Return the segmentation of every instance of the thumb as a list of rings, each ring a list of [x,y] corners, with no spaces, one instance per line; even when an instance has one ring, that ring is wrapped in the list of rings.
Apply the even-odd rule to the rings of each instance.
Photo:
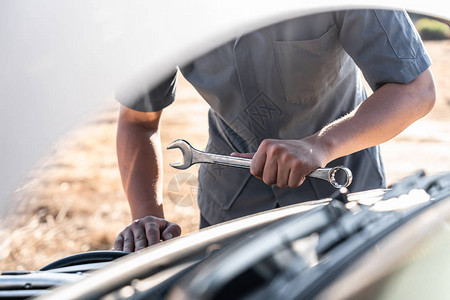
[[[230,154],[231,156],[245,158],[251,158],[249,159],[253,158],[253,157],[255,153],[240,153],[234,152]]]

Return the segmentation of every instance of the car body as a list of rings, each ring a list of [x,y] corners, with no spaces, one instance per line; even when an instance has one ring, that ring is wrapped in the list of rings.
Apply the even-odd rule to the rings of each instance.
[[[417,278],[412,286],[391,285],[389,278],[402,278],[401,272],[418,263],[427,266],[427,258],[433,257],[433,251],[426,251],[430,238],[436,247],[448,245],[448,222],[450,215],[450,173],[428,176],[419,172],[386,190],[365,191],[358,194],[348,194],[343,190],[334,197],[291,206],[217,225],[194,234],[175,239],[133,254],[109,251],[77,254],[55,262],[37,271],[23,272],[7,272],[0,276],[0,298],[23,298],[35,296],[51,299],[134,299],[167,298],[171,299],[264,298],[294,298],[298,299],[321,298],[376,298],[385,295],[419,295],[422,291],[446,298],[446,291],[430,273],[425,273],[429,280],[429,286],[421,287]],[[252,2],[237,10],[232,7],[235,3],[207,7],[199,2],[191,3],[190,10],[198,6],[206,10],[198,15],[208,14],[219,16],[218,25],[187,41],[184,49],[193,49],[189,60],[226,41],[242,28],[253,29],[295,16],[337,8],[335,3],[296,4],[292,2],[280,5]],[[173,63],[186,63],[187,58],[173,52],[163,54],[155,51],[152,60],[147,53],[144,69],[136,60],[119,76],[107,79],[107,83],[98,86],[119,85],[125,77],[130,82],[129,89],[134,90],[139,83],[136,78],[152,67],[169,72]],[[163,71],[158,74],[148,74],[146,84],[155,84],[168,73]],[[449,257],[444,254],[439,258],[444,270],[437,275],[447,274]],[[223,18],[237,11],[242,11],[230,27]],[[422,261],[410,257],[419,246],[426,250],[421,256]],[[443,18],[450,15],[437,9],[433,14]],[[101,51],[114,44],[105,43],[96,50]],[[218,11],[221,7],[229,7],[222,16]],[[169,11],[172,6],[162,5],[159,9]],[[107,59],[117,59],[120,53],[115,53]],[[146,44],[138,51],[144,51],[152,46]],[[168,48],[175,46],[162,38]],[[9,189],[15,183],[11,181],[5,188]],[[179,7],[180,19],[185,16]],[[48,139],[60,133],[56,130]],[[261,9],[251,11],[252,5]],[[34,158],[29,156],[28,166]],[[359,2],[358,7],[367,7]],[[201,20],[194,24],[200,27]],[[211,40],[206,45],[203,39]],[[349,4],[341,3],[340,8]],[[60,286],[54,290],[47,289]]]
[[[449,244],[450,232],[447,225],[450,215],[450,173],[428,176],[419,172],[393,186],[388,190],[374,190],[351,194],[339,193],[336,197],[277,209],[210,227],[193,234],[181,237],[132,254],[114,251],[86,252],[64,258],[33,272],[4,273],[0,278],[0,298],[13,298],[18,299],[39,295],[46,299],[201,299],[244,298],[248,299],[275,298],[287,299],[336,298],[375,299],[386,294],[402,297],[433,293],[436,299],[448,297],[445,280],[439,280],[443,274],[448,274],[448,263],[450,259],[445,246]],[[408,279],[417,266],[424,268],[428,264],[433,273],[420,273]],[[402,276],[410,281],[392,280]],[[435,260],[435,252],[439,253],[439,260]],[[54,291],[47,288],[59,286]]]

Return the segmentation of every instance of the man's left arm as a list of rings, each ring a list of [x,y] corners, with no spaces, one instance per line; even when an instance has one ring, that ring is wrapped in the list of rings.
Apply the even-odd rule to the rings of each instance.
[[[434,107],[435,97],[435,89],[432,71],[428,69],[407,84],[395,83],[388,83],[379,88],[369,97],[351,112],[345,116],[331,123],[318,132],[301,140],[267,140],[263,141],[254,155],[251,164],[251,174],[263,180],[267,185],[275,184],[280,187],[297,187],[303,183],[305,176],[317,168],[323,167],[332,160],[390,140],[401,132],[414,122],[427,114]],[[245,155],[234,154],[240,156],[249,156]]]

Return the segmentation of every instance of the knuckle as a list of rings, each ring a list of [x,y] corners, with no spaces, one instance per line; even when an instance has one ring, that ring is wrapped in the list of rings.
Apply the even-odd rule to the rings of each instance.
[[[152,246],[160,243],[160,240],[153,240],[148,242],[150,243],[147,245]]]
[[[282,188],[286,187],[286,184],[284,183],[277,182],[277,187]]]
[[[145,239],[141,239],[143,240],[136,240],[135,243],[135,251],[141,250],[142,249],[146,247],[147,247],[147,240]]]
[[[288,163],[290,164],[292,160],[292,155],[286,152],[283,152],[279,157],[279,161],[283,164],[288,164]]]
[[[275,183],[276,182],[272,179],[274,178],[268,177],[263,177],[263,182],[268,185],[271,185]]]
[[[273,142],[269,139],[266,139],[262,141],[260,145],[260,148],[264,148],[262,149],[269,147],[272,143]]]
[[[134,238],[130,237],[126,237],[123,239],[123,243],[126,244],[130,244],[134,242]]]
[[[293,161],[292,164],[292,165],[295,170],[299,170],[303,168],[304,163],[300,160],[297,159]]]
[[[282,146],[278,144],[274,144],[270,147],[269,154],[270,154],[274,156],[281,156],[283,154],[284,150]]]
[[[276,183],[277,187],[282,188],[286,187],[288,183],[287,180],[287,178],[280,176],[277,177],[277,181]]]
[[[141,219],[139,220],[141,220],[145,223],[151,222],[155,222],[157,218],[153,216],[146,216]]]
[[[141,227],[142,225],[140,221],[141,220],[138,220],[134,221],[127,227],[132,230],[132,231],[137,229]]]
[[[135,241],[141,241],[146,240],[146,236],[144,234],[140,233],[138,234],[134,237]]]
[[[296,182],[289,182],[288,186],[291,188],[295,188],[299,186]]]
[[[153,223],[151,223],[147,224],[147,226],[146,231],[149,232],[159,232],[159,228],[157,224]]]
[[[270,145],[266,147],[265,150],[267,158],[268,159],[273,156],[277,154],[277,150],[278,146],[276,145]]]

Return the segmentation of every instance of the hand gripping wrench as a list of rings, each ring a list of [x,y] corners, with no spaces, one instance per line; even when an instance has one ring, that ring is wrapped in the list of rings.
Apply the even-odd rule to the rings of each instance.
[[[170,166],[179,169],[188,169],[192,164],[203,163],[218,164],[222,165],[250,169],[251,159],[209,153],[197,150],[190,145],[186,140],[178,139],[168,145],[167,149],[173,149],[177,148],[181,150],[183,157],[183,162],[170,163]],[[319,168],[307,175],[307,176],[327,181],[331,183],[336,188],[348,187],[351,183],[353,178],[352,173],[348,168],[341,166],[329,168]],[[339,183],[336,178],[336,174],[342,170],[345,177],[344,183]]]

